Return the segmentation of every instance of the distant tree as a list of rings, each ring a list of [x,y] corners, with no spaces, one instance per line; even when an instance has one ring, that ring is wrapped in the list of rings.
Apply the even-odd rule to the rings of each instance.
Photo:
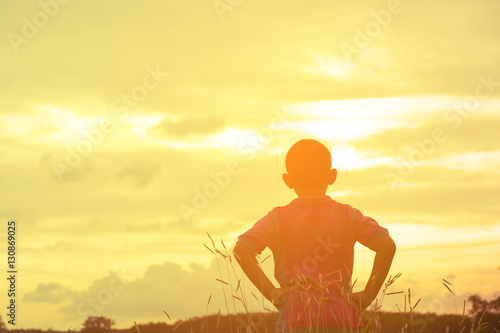
[[[112,327],[115,323],[114,320],[105,317],[89,316],[85,321],[83,325],[83,330],[82,328],[81,332],[89,332],[87,333],[93,332],[97,333],[98,332],[103,332],[110,331]]]
[[[470,311],[471,314],[475,314],[480,313],[486,311],[488,301],[482,299],[480,296],[476,295],[470,295],[468,299],[468,301],[472,303],[472,307]]]
[[[8,332],[7,331],[7,329],[5,323],[3,321],[1,315],[0,317],[0,333]]]
[[[496,298],[489,302],[490,309],[495,313],[500,313],[500,296],[499,296]]]
[[[500,313],[500,296],[497,297],[497,298],[490,301],[485,300],[480,297],[481,296],[476,295],[473,295],[469,296],[468,301],[472,303],[472,308],[469,312],[473,315],[480,313],[486,312],[495,313]]]

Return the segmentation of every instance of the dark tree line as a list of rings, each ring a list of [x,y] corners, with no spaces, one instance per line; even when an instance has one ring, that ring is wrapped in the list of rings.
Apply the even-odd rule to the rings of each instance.
[[[468,301],[472,303],[472,308],[470,311],[470,315],[475,315],[485,313],[500,313],[500,296],[497,297],[497,298],[490,301],[485,300],[480,297],[481,296],[476,295],[473,295],[469,296]]]

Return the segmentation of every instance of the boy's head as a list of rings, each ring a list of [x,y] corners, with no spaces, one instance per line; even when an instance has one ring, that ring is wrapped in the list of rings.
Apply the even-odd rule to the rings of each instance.
[[[283,179],[289,188],[293,188],[296,190],[321,189],[325,191],[327,187],[335,182],[337,169],[332,169],[331,154],[327,147],[318,141],[310,139],[304,139],[295,143],[289,150],[286,155],[285,162],[287,173],[283,175]]]

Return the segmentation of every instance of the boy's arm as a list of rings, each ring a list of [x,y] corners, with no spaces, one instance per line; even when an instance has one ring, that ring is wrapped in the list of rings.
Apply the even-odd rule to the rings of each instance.
[[[359,306],[360,310],[364,310],[366,308],[373,302],[385,281],[392,263],[392,261],[396,251],[396,245],[393,239],[388,235],[383,235],[374,244],[371,249],[376,252],[370,278],[364,290],[360,292],[352,293],[350,296],[353,301]]]
[[[244,245],[240,243],[236,243],[234,250],[235,257],[242,269],[250,280],[264,296],[276,306],[285,301],[284,297],[287,293],[287,290],[280,288],[276,288],[262,270],[254,254]]]

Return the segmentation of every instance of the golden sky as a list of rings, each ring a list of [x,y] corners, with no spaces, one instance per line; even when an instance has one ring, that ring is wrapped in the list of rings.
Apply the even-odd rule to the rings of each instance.
[[[295,196],[281,181],[286,150],[296,141],[305,137],[321,140],[331,151],[340,176],[328,192],[335,200],[352,205],[388,228],[399,247],[391,273],[403,273],[392,291],[411,289],[414,297],[421,297],[420,312],[454,312],[454,303],[442,287],[441,278],[454,282],[458,305],[472,292],[487,298],[498,292],[499,271],[500,153],[498,130],[500,123],[500,43],[499,2],[455,0],[319,1],[192,1],[188,0],[112,1],[0,1],[0,217],[5,224],[0,235],[4,245],[8,220],[16,220],[18,244],[17,328],[79,328],[89,313],[113,318],[119,327],[167,319],[164,310],[175,320],[216,312],[223,304],[215,261],[203,245],[209,242],[206,232],[232,246],[238,236],[275,206],[288,204]],[[355,273],[361,286],[368,277],[373,254],[359,246],[355,261]],[[402,297],[392,296],[384,309],[395,310]],[[8,286],[5,280],[0,286],[4,308]],[[206,303],[211,293],[213,300],[207,311]]]

